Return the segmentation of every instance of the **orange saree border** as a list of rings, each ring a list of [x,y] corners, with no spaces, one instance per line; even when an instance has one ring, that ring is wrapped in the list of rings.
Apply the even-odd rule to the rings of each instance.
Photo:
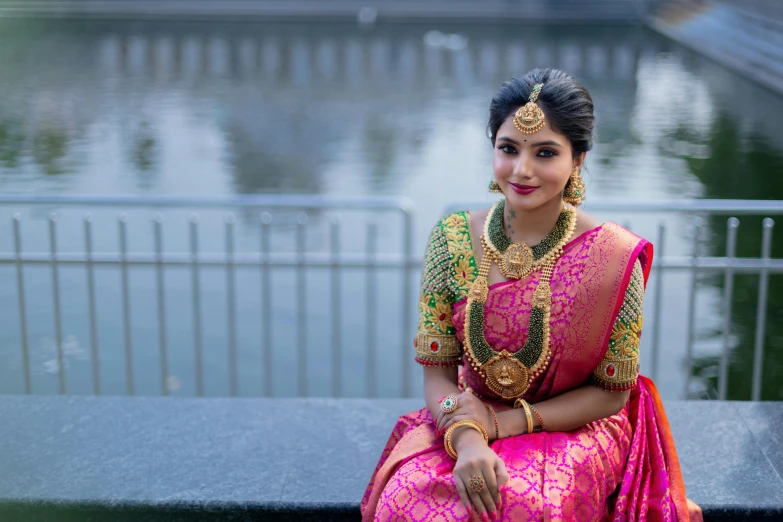
[[[652,380],[640,375],[639,379],[643,381],[653,402],[655,416],[664,451],[667,469],[670,479],[670,489],[675,507],[678,522],[704,522],[701,508],[687,498],[679,460],[669,422],[657,389]]]

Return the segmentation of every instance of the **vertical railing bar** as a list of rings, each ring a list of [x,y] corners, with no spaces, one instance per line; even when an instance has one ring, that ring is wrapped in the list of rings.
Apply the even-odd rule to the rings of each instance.
[[[134,388],[132,350],[132,340],[130,308],[129,292],[128,269],[127,244],[127,215],[123,213],[119,218],[119,230],[120,252],[121,271],[123,310],[124,340],[125,361],[126,369],[126,385],[129,396],[134,394]]]
[[[197,396],[203,396],[204,391],[203,386],[203,347],[201,317],[200,294],[200,278],[199,261],[198,228],[199,216],[195,213],[191,215],[190,226],[191,266],[193,305],[194,350],[195,364],[195,386]]]
[[[308,222],[308,216],[305,212],[300,212],[297,217],[296,249],[297,255],[297,264],[296,268],[297,278],[296,283],[297,295],[296,310],[297,324],[304,325],[298,329],[298,390],[301,397],[307,396],[308,390],[306,376],[307,378],[307,345],[306,324],[305,275],[304,261],[305,241],[305,227]]]
[[[410,309],[412,297],[411,285],[409,276],[412,256],[413,226],[412,214],[407,210],[403,208],[403,281],[402,316],[403,320],[402,331],[402,346],[401,353],[403,373],[402,380],[403,397],[412,396],[411,383],[410,354],[410,345],[409,340],[412,336],[411,327],[411,311]]]
[[[377,239],[377,232],[378,228],[376,219],[372,217],[367,224],[367,240],[366,297],[366,338],[365,345],[367,353],[366,390],[369,397],[377,397],[377,352],[378,344],[375,340],[377,318],[375,309],[376,295],[375,281],[376,283],[375,270]]]
[[[264,396],[269,397],[273,396],[272,367],[273,363],[271,346],[272,342],[271,320],[272,316],[271,303],[271,281],[269,260],[270,252],[270,233],[272,220],[272,216],[269,212],[264,212],[261,217],[261,287],[262,305],[261,309],[262,313],[261,321],[262,327],[262,343],[264,386]]]
[[[236,397],[238,388],[237,361],[236,330],[235,303],[234,247],[234,230],[235,218],[233,213],[229,213],[226,217],[225,224],[226,264],[227,308],[229,351],[229,363],[230,395]]]
[[[66,393],[64,367],[64,360],[62,346],[62,325],[60,301],[59,274],[57,256],[56,227],[56,213],[51,213],[49,219],[50,256],[52,275],[52,281],[54,304],[55,337],[58,365],[58,374],[59,392],[62,396]]]
[[[736,254],[736,241],[738,229],[740,222],[735,216],[728,219],[727,238],[727,249],[726,253],[727,263],[724,280],[723,317],[722,335],[723,343],[719,367],[719,400],[726,400],[727,396],[728,382],[728,370],[730,343],[730,334],[734,278],[733,262]]]
[[[657,268],[654,300],[655,304],[652,338],[651,362],[651,373],[653,380],[657,380],[658,370],[658,363],[660,347],[660,334],[662,310],[662,300],[663,278],[664,272],[662,263],[658,263]],[[656,247],[658,251],[657,254],[661,260],[665,259],[665,224],[660,222],[658,228]]]
[[[764,346],[769,278],[768,269],[762,268],[760,272],[759,281],[759,294],[758,299],[755,338],[752,389],[752,401],[761,401],[763,372]],[[770,218],[764,218],[762,225],[762,250],[761,257],[763,261],[768,261],[771,255],[772,235],[774,225],[774,221]]]
[[[88,294],[88,301],[90,332],[90,338],[92,366],[93,393],[100,396],[99,348],[98,344],[97,331],[94,272],[93,253],[92,220],[92,214],[87,214],[84,219],[84,229]]]
[[[163,245],[162,232],[163,218],[162,214],[157,213],[154,218],[153,222],[154,230],[155,252],[156,256],[155,260],[156,274],[158,323],[158,328],[159,344],[161,363],[161,390],[163,395],[168,395],[168,388],[167,384],[168,372],[167,342],[165,312],[164,274],[163,267]]]
[[[696,297],[698,285],[698,264],[700,255],[703,232],[703,219],[698,216],[693,218],[694,239],[691,260],[691,281],[688,308],[686,358],[685,364],[686,370],[684,381],[684,390],[683,399],[689,399],[690,379],[693,366],[693,351],[695,339],[696,307]]]
[[[332,394],[335,398],[341,396],[342,370],[341,321],[341,295],[340,291],[341,283],[340,277],[341,269],[339,262],[340,238],[340,218],[338,214],[332,217],[330,236],[331,252],[331,307],[332,329]]]
[[[14,243],[15,247],[15,259],[17,278],[17,286],[19,310],[20,329],[22,345],[22,355],[24,371],[24,378],[25,394],[31,394],[31,377],[28,334],[27,325],[26,305],[24,279],[22,257],[21,234],[21,215],[17,212],[13,218]]]

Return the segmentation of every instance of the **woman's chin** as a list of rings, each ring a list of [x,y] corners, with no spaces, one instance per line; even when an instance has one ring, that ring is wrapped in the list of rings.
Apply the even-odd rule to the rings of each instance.
[[[540,194],[536,194],[537,191],[530,194],[519,194],[512,191],[512,192],[506,195],[507,204],[517,210],[524,211],[531,211],[544,205],[547,201]]]

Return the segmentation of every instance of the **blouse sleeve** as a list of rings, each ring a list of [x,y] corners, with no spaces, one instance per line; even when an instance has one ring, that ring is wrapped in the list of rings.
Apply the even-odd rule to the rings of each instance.
[[[457,338],[452,319],[454,294],[449,283],[451,274],[450,259],[446,234],[442,227],[442,221],[432,231],[426,251],[422,276],[419,304],[419,323],[414,345],[416,349],[416,361],[423,365],[434,366],[453,366],[461,364],[462,356],[462,348]]]
[[[615,391],[629,390],[635,387],[639,369],[639,348],[643,322],[644,276],[638,258],[634,265],[630,281],[625,294],[623,303],[614,324],[605,356],[598,366],[594,370],[592,378],[593,384],[606,390]]]

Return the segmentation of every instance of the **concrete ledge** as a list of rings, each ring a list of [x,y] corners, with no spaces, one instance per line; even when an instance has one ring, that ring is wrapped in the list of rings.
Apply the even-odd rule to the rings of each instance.
[[[422,406],[422,400],[298,399],[204,399],[29,396],[0,396],[0,520],[27,521],[122,521],[359,520],[358,502],[397,416]],[[708,521],[751,520],[780,520],[783,516],[783,403],[695,402],[670,402],[666,405],[678,447],[689,497],[701,505]]]

